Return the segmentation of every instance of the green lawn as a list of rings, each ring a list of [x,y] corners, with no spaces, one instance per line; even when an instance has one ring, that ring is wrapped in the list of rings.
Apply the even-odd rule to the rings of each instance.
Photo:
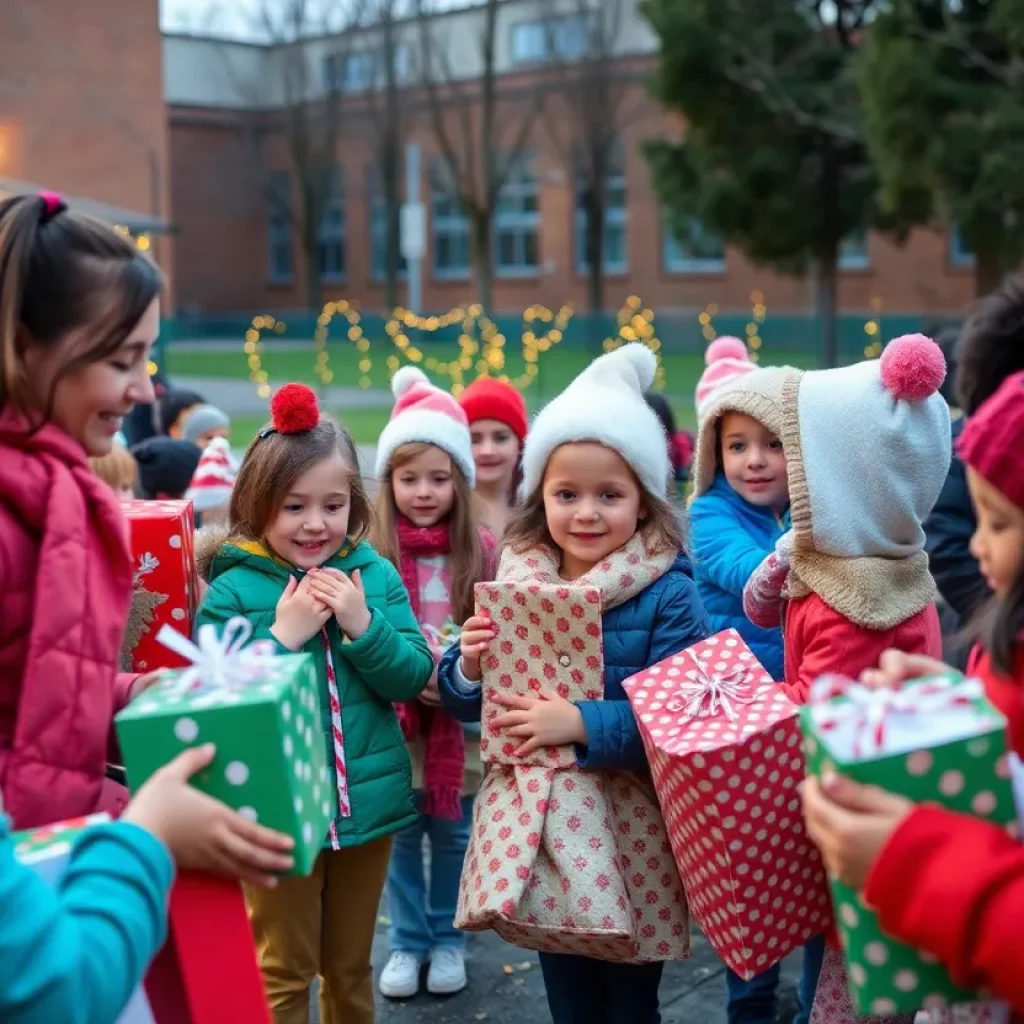
[[[390,406],[351,409],[347,411],[330,410],[346,427],[356,444],[372,444],[376,442],[390,414]],[[267,416],[233,416],[232,421],[232,444],[237,448],[244,448],[256,434],[267,422]]]
[[[387,390],[391,374],[386,360],[397,352],[389,342],[374,342],[368,353],[358,353],[351,344],[334,342],[330,346],[329,366],[333,375],[333,385],[355,387],[368,378],[370,388]],[[536,409],[564,388],[596,355],[577,347],[556,347],[538,355],[538,372],[533,382],[524,387],[524,395],[530,408]],[[169,375],[245,379],[250,372],[241,341],[236,351],[169,347],[164,360]],[[701,353],[670,353],[663,355],[664,391],[673,403],[681,426],[694,427],[693,393],[704,365]],[[262,366],[272,380],[296,380],[315,384],[313,345],[278,343],[263,351]],[[356,409],[341,414],[357,442],[373,442],[386,419],[387,409]],[[812,358],[811,354],[769,350],[763,353],[765,363],[808,366]],[[424,343],[423,356],[447,363],[459,357],[458,345],[451,343]],[[526,365],[518,345],[509,345],[503,372],[513,379],[524,378]],[[452,379],[449,375],[429,370],[424,362],[419,363],[440,386],[451,387]],[[258,429],[260,423],[254,418],[251,423],[244,421],[246,431]],[[466,384],[478,374],[474,368],[466,373]],[[370,367],[360,366],[360,361],[369,358]],[[248,435],[239,429],[238,438]]]

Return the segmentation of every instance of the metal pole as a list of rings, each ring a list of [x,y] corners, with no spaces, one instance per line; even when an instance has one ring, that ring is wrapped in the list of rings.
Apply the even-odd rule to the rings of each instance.
[[[406,147],[406,202],[411,206],[420,202],[420,153],[418,143],[409,143]],[[422,311],[422,272],[423,258],[407,259],[407,274],[408,288],[407,303],[410,310],[419,315]]]

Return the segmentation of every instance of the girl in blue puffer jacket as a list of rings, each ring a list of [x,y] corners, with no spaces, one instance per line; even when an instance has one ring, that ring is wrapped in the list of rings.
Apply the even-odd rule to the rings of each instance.
[[[709,615],[713,633],[735,627],[774,680],[783,679],[783,643],[781,629],[756,627],[743,611],[743,590],[752,574],[789,530],[787,462],[779,436],[781,428],[781,390],[785,368],[756,369],[717,390],[701,407],[701,420],[694,466],[694,495],[690,508],[690,548],[694,560],[696,583]]]
[[[633,343],[598,359],[536,417],[522,452],[522,502],[506,529],[499,580],[508,561],[528,558],[552,578],[601,588],[604,656],[604,700],[570,702],[550,693],[538,698],[507,696],[495,698],[509,709],[492,723],[519,743],[519,756],[542,747],[575,744],[579,768],[592,771],[646,770],[647,764],[637,723],[621,685],[629,676],[707,637],[710,628],[682,548],[675,513],[667,498],[671,470],[666,437],[658,419],[642,397],[654,378],[656,359],[646,347]],[[540,953],[550,1011],[556,1024],[656,1024],[660,1021],[658,991],[663,965],[607,963],[581,955]],[[459,648],[450,649],[438,669],[439,688],[444,706],[461,721],[478,721],[481,713],[480,660],[498,631],[488,618],[475,615],[465,623]]]

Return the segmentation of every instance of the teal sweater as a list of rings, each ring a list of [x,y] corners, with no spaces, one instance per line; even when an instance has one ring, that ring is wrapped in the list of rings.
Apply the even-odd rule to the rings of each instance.
[[[165,938],[167,900],[173,877],[173,862],[163,845],[149,833],[130,823],[114,823],[90,828],[77,840],[57,889],[15,859],[8,818],[0,815],[0,1022],[16,1024],[115,1024]]]

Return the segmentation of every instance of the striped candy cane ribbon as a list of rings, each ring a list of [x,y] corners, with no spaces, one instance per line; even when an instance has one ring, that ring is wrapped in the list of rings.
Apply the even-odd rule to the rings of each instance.
[[[351,818],[351,809],[339,692],[330,641],[325,628],[319,633],[324,651],[328,689],[336,781],[340,818]],[[340,843],[336,820],[332,820],[329,830],[329,838],[332,849],[340,849]]]

